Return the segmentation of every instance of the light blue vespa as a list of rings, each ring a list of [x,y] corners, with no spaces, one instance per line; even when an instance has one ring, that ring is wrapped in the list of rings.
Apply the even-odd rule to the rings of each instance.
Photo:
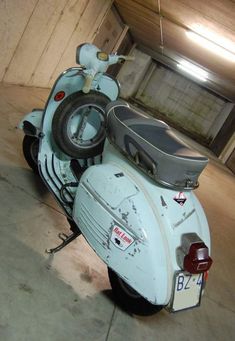
[[[107,264],[111,286],[119,304],[132,313],[141,314],[151,314],[165,307],[170,311],[177,311],[199,306],[205,283],[205,278],[212,262],[210,255],[210,237],[208,224],[202,208],[192,190],[198,186],[198,178],[208,160],[197,152],[193,151],[175,136],[165,123],[152,118],[130,106],[125,102],[118,100],[119,88],[117,81],[105,73],[109,65],[133,59],[132,57],[106,54],[91,44],[83,44],[77,48],[77,61],[80,65],[64,72],[55,83],[43,111],[36,109],[24,117],[19,126],[24,132],[23,150],[26,160],[33,170],[38,173],[64,210],[70,224],[71,235],[59,234],[62,244],[47,252],[57,252],[81,233],[100,258]]]

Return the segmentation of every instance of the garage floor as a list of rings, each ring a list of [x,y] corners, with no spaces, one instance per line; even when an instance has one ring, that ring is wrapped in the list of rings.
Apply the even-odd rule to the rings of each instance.
[[[28,88],[6,85],[0,87],[0,140],[1,144],[0,163],[0,227],[1,231],[0,244],[0,341],[39,341],[118,340],[201,340],[235,340],[235,177],[214,158],[201,177],[201,186],[196,192],[206,212],[211,228],[214,264],[210,273],[207,288],[200,308],[174,314],[170,314],[164,310],[152,317],[142,317],[130,316],[114,305],[105,267],[81,237],[53,257],[46,254],[44,250],[57,244],[57,234],[62,231],[66,232],[67,226],[66,219],[51,196],[42,184],[39,178],[35,176],[24,161],[21,148],[22,133],[15,128],[21,118],[34,107],[43,107],[48,91],[44,89]]]

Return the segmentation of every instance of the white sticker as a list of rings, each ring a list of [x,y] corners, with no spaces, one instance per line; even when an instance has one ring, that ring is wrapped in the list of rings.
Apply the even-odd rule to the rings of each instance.
[[[111,240],[116,247],[122,250],[126,250],[134,241],[134,239],[126,232],[121,228],[115,225],[112,231]]]

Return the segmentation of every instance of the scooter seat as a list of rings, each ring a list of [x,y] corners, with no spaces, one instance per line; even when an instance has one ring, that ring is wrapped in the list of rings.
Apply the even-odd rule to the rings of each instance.
[[[126,102],[120,101],[115,101],[108,105],[106,109],[107,115],[107,135],[109,140],[113,144],[127,157],[139,167],[146,172],[157,181],[162,184],[173,187],[186,188],[194,188],[198,186],[198,178],[208,161],[208,159],[192,149],[176,136],[172,130],[167,124],[129,106]]]

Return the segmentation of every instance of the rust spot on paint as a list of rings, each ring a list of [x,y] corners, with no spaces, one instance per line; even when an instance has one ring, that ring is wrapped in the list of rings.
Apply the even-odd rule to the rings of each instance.
[[[161,201],[162,207],[166,207],[167,209],[167,205],[163,197],[163,196],[160,197]]]
[[[129,212],[125,213],[122,213],[122,218],[128,225],[128,218]]]

